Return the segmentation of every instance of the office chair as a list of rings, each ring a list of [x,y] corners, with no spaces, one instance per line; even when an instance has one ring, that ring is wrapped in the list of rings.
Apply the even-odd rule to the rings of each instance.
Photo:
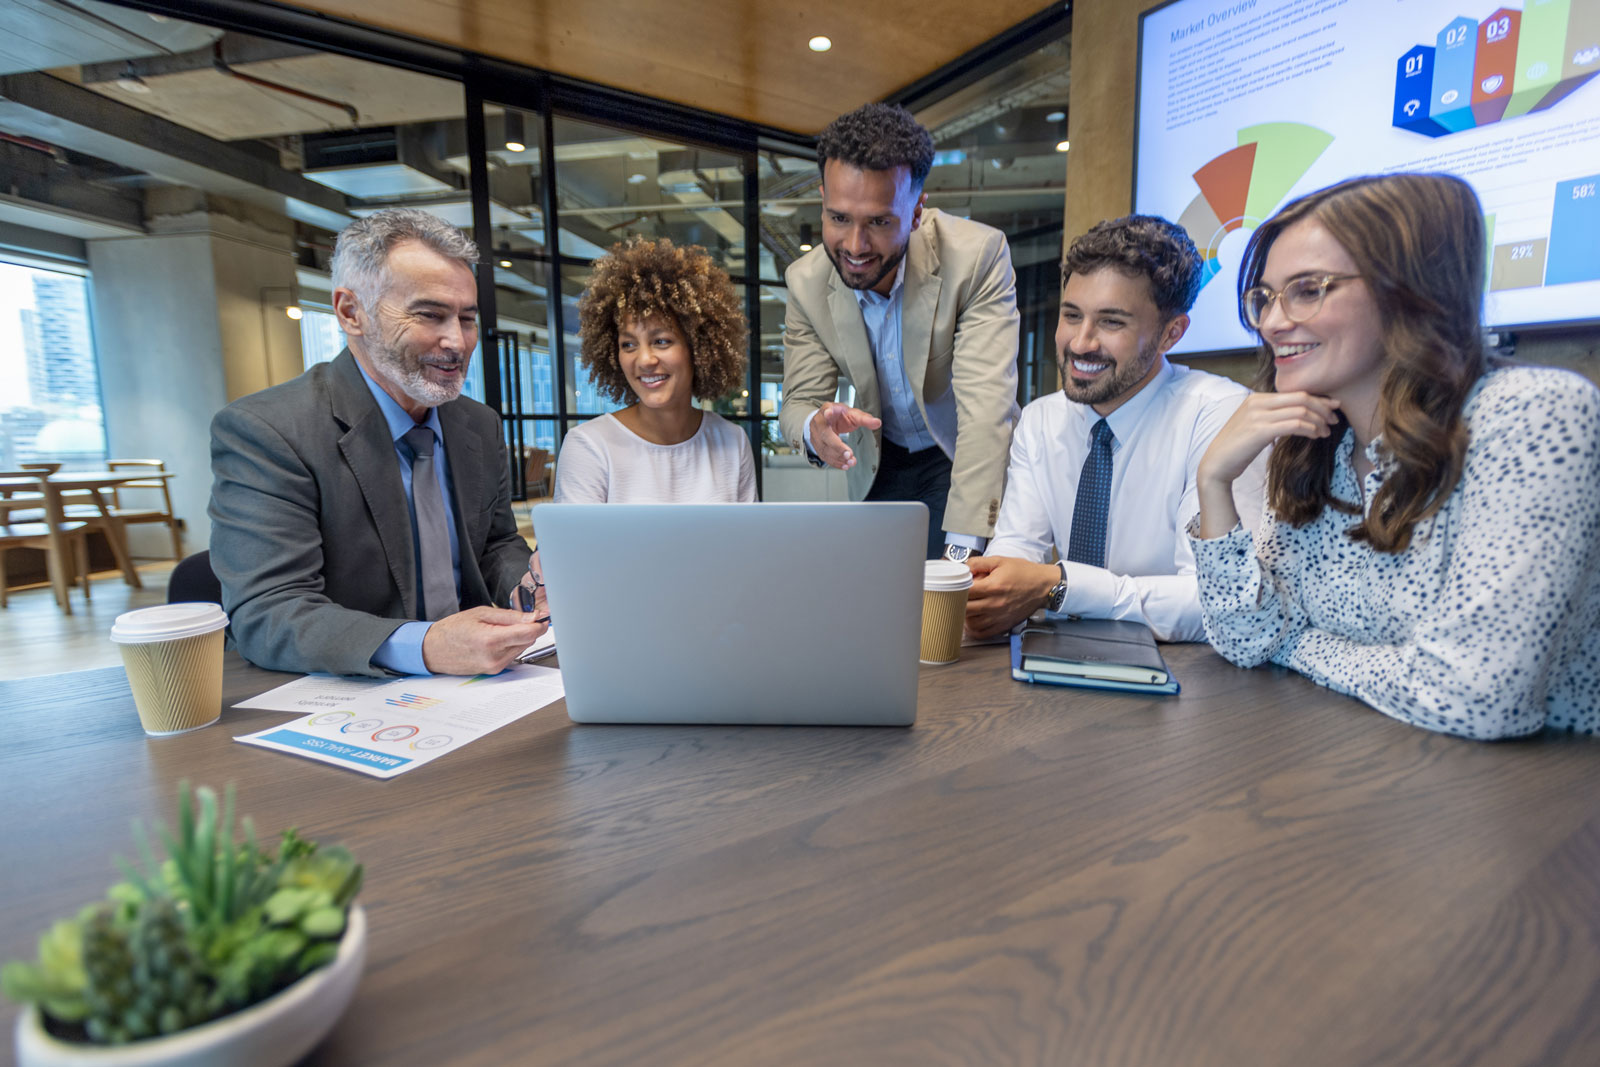
[[[182,559],[174,568],[169,578],[168,591],[168,603],[191,602],[223,603],[220,583],[209,564],[209,550],[204,550]]]

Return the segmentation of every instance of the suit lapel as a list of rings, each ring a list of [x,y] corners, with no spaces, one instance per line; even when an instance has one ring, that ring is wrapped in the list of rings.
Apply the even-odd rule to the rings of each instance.
[[[925,389],[924,385],[931,346],[934,319],[941,287],[937,254],[930,224],[932,220],[928,218],[912,235],[906,258],[906,271],[902,293],[902,358],[920,410],[923,406]]]
[[[387,423],[348,349],[333,361],[330,401],[333,416],[346,431],[337,445],[360,487],[383,549],[390,574],[400,592],[405,615],[417,618],[416,566],[410,518],[394,444]]]
[[[856,406],[875,416],[880,414],[880,404],[875,367],[861,309],[854,292],[840,281],[836,270],[830,270],[828,285],[829,310],[836,333],[837,349],[829,347],[829,351],[843,367],[856,391]]]

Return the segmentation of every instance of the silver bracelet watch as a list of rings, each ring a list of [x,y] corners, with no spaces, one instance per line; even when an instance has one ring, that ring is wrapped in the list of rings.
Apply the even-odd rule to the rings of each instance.
[[[1046,608],[1049,612],[1058,613],[1062,611],[1066,597],[1068,584],[1064,561],[1058,561],[1057,565],[1060,572],[1060,580],[1048,592],[1046,596]]]

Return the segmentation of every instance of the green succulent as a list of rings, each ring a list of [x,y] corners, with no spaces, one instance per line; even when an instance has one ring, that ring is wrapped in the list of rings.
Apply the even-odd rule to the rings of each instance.
[[[181,782],[177,830],[157,829],[166,857],[158,861],[142,823],[133,824],[138,863],[117,859],[126,879],[111,886],[104,902],[86,907],[77,918],[59,921],[40,937],[38,962],[12,961],[0,970],[0,991],[16,1002],[37,1004],[47,1016],[97,1044],[120,1044],[178,1031],[262,1000],[336,957],[349,906],[361,885],[363,869],[345,848],[319,846],[286,829],[274,853],[259,848],[249,819],[242,820],[243,842],[236,841],[234,789],[228,787],[220,810],[215,792],[202,786],[192,792]]]

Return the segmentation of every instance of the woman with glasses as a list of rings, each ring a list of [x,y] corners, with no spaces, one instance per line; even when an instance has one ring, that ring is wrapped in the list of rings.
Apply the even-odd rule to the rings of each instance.
[[[1593,733],[1600,727],[1600,391],[1581,377],[1555,369],[1490,365],[1480,340],[1485,242],[1482,207],[1466,182],[1443,175],[1402,174],[1349,180],[1295,201],[1253,232],[1240,274],[1241,314],[1262,341],[1257,388],[1215,438],[1197,469],[1201,512],[1191,525],[1207,639],[1222,655],[1245,668],[1269,661],[1291,667],[1392,717],[1435,731],[1483,740],[1528,734],[1547,727]],[[1254,457],[1269,447],[1267,512],[1255,539],[1241,529],[1229,487]]]

